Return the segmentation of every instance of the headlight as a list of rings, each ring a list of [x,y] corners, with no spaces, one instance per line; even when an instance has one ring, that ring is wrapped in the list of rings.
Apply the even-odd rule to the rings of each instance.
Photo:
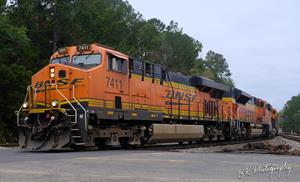
[[[50,69],[50,77],[53,78],[55,77],[55,68],[53,67],[51,68]]]
[[[58,105],[58,101],[52,101],[51,104],[52,107],[57,107]]]
[[[28,102],[24,102],[22,105],[22,106],[25,110],[29,105]]]

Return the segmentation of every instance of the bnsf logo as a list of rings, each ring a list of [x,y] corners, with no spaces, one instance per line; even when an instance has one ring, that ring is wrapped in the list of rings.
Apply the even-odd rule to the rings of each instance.
[[[55,84],[59,86],[64,86],[69,84],[72,85],[76,85],[82,83],[83,83],[84,78],[74,78],[72,81],[68,79],[52,80],[41,81],[36,83],[35,86],[35,88],[40,88],[45,86],[46,85],[47,85]]]
[[[167,94],[165,98],[170,98],[178,100],[189,101],[194,102],[196,98],[196,95],[194,94],[187,93],[176,91],[178,92],[176,92],[169,90],[168,89]]]

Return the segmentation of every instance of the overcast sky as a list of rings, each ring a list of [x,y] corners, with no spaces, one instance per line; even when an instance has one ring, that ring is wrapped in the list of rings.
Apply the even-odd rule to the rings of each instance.
[[[178,22],[183,31],[201,42],[204,47],[204,52],[211,50],[215,51],[224,55],[230,67],[232,73],[232,77],[238,87],[251,94],[266,100],[278,109],[282,109],[284,105],[291,97],[300,93],[300,1],[296,0],[193,0],[128,0],[135,10],[139,12],[143,15],[144,19],[157,18],[167,24],[172,20]],[[204,57],[206,53],[201,53],[200,56]]]

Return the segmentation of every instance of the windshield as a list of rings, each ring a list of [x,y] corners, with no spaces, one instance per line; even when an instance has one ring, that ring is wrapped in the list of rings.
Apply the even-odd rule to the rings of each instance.
[[[102,58],[101,54],[91,54],[87,55],[78,55],[73,57],[73,64],[77,64],[92,65],[97,65],[101,64]]]
[[[51,63],[54,64],[65,64],[69,62],[69,57],[59,57],[61,58],[56,58],[51,60]]]

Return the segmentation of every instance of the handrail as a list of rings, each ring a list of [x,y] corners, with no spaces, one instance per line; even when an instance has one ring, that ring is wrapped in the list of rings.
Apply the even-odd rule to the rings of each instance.
[[[167,70],[164,71],[166,71],[166,75],[170,84],[172,90],[172,94],[175,94],[174,88],[173,87],[172,82],[169,76],[169,74]],[[173,106],[172,108],[173,102],[172,104],[173,100],[173,96],[171,96],[170,99],[171,102],[170,103],[171,108],[170,106],[171,112],[171,118],[173,118]],[[178,112],[180,112],[179,109]],[[179,105],[178,107],[180,107]]]
[[[38,87],[35,88],[34,99],[34,103],[36,101],[37,91]]]
[[[230,113],[226,111],[224,107],[222,109],[223,113],[222,117],[224,120],[224,115],[228,116],[227,117],[227,120],[229,120],[229,113],[230,115],[230,120],[232,120],[232,116],[230,111]],[[226,118],[225,117],[225,119],[226,119]]]
[[[84,117],[85,127],[85,131],[87,131],[87,118],[86,109],[84,109],[84,108],[80,103],[75,97],[75,85],[73,85],[73,89],[72,92],[73,90],[72,94],[73,92],[72,96],[73,98],[82,109],[84,112]]]
[[[28,100],[29,108],[33,107],[34,102],[33,101],[32,88],[31,84],[30,86],[27,87],[28,91]]]
[[[64,94],[60,91],[59,92],[58,85],[56,84],[51,84],[51,86],[55,86],[56,87],[56,91],[65,99],[72,108],[73,109],[75,113],[74,118],[75,116],[75,122],[73,123],[74,125],[77,124],[77,111],[75,107],[73,105]],[[22,104],[18,111],[16,111],[17,119],[17,126],[20,126],[20,113],[23,107],[23,106]],[[77,103],[79,103],[80,107],[84,110],[85,116],[85,127],[87,131],[86,115],[86,111],[83,107],[78,101],[74,96],[74,89],[73,91],[73,97]],[[30,91],[29,88],[30,87],[32,86],[30,84],[28,87],[27,85],[27,90],[25,98],[23,102],[24,103],[26,102],[29,94],[28,92]],[[36,90],[35,88],[35,93],[34,100],[35,102],[36,96],[37,88]]]
[[[23,102],[21,105],[21,106],[17,112],[16,111],[17,117],[17,126],[20,126],[19,117],[21,111],[23,107],[23,103],[25,103],[27,99],[28,95],[28,87],[30,86],[27,86],[27,90],[24,101]]]
[[[75,112],[75,120],[74,125],[77,124],[77,110],[76,109],[68,99],[58,90],[58,85],[56,84],[51,84],[51,86],[54,85],[56,86],[56,90],[69,104]]]
[[[239,117],[238,116],[233,113],[235,112],[232,112],[233,117],[235,120],[239,120]]]

